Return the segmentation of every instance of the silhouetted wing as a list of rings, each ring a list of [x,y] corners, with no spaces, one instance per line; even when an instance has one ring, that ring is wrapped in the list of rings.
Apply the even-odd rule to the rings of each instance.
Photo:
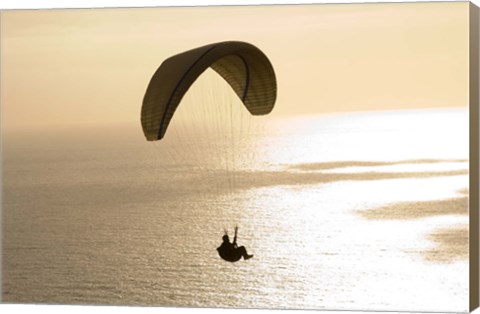
[[[274,106],[277,92],[276,78],[273,67],[264,53],[256,47],[246,42],[228,41],[204,46],[175,55],[165,60],[154,74],[149,84],[143,100],[141,115],[142,127],[147,140],[153,141],[162,139],[174,114],[184,95],[199,76],[209,67],[213,69],[227,81],[252,115],[262,115],[270,113]]]

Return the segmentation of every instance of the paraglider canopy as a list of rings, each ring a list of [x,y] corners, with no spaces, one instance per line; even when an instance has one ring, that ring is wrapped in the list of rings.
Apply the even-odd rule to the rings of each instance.
[[[226,41],[212,44],[193,49],[173,56],[165,60],[153,75],[144,96],[141,114],[141,120],[143,131],[147,140],[154,141],[162,139],[175,112],[184,95],[195,81],[209,66],[225,79],[252,115],[261,115],[268,114],[273,108],[275,103],[277,90],[275,73],[270,62],[264,53],[256,47],[246,42],[232,41]]]

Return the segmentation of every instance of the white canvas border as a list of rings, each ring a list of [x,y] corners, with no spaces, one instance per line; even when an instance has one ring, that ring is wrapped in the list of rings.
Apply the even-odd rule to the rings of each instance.
[[[111,0],[56,0],[3,0],[0,4],[0,9],[34,9],[57,8],[94,8],[117,7],[145,7],[168,6],[203,6],[226,5],[257,5],[280,4],[305,4],[344,3],[377,3],[400,2],[433,2],[430,0],[405,0],[401,1],[383,0],[335,0],[323,1],[287,0],[199,0]],[[437,0],[434,2],[454,2],[457,0]],[[480,0],[472,1],[476,5]]]

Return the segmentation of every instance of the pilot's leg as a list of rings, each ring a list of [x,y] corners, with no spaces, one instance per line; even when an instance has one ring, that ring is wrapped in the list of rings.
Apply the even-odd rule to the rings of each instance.
[[[254,256],[252,255],[248,255],[248,254],[245,247],[243,246],[238,247],[237,249],[239,253],[245,260],[250,258]]]

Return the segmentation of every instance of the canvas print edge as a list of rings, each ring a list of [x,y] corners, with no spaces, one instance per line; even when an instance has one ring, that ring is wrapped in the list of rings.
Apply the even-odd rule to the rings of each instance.
[[[479,8],[470,1],[470,74],[469,72],[470,80],[470,197],[469,201],[470,215],[470,226],[469,237],[470,241],[469,248],[470,252],[469,256],[470,278],[470,312],[474,311],[479,305],[479,178],[478,180],[479,168],[479,61]]]
[[[474,4],[470,2],[470,74],[470,150],[470,191],[469,205],[471,209],[470,214],[470,223],[469,234],[470,242],[469,246],[470,252],[469,258],[470,276],[470,311],[474,311],[478,307],[479,303],[479,245],[478,236],[479,238],[479,192],[479,181],[478,177],[479,169],[479,118],[479,72],[478,67],[479,47],[478,16],[479,12],[478,7]]]

